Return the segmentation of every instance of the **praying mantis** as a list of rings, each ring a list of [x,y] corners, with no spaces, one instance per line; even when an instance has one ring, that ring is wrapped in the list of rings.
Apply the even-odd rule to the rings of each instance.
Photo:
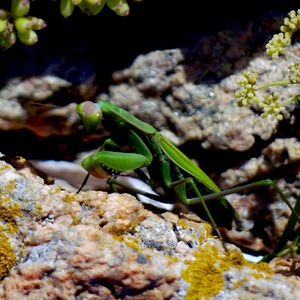
[[[259,186],[272,186],[292,211],[288,228],[285,235],[285,240],[281,242],[284,247],[287,242],[286,237],[292,232],[299,217],[300,209],[300,196],[298,199],[294,209],[280,189],[273,180],[267,179],[222,191],[208,175],[195,164],[164,136],[153,127],[135,117],[125,110],[107,101],[100,101],[96,103],[86,101],[78,105],[77,112],[80,117],[85,128],[88,132],[93,131],[101,124],[110,130],[113,138],[106,139],[97,152],[89,156],[82,161],[82,166],[88,173],[77,193],[79,193],[87,181],[90,175],[100,178],[106,178],[109,185],[117,192],[116,185],[128,187],[114,178],[123,172],[132,170],[146,183],[151,186],[160,186],[166,194],[160,197],[131,187],[132,191],[160,201],[173,201],[177,199],[200,217],[209,222],[222,242],[225,250],[227,249],[218,228],[223,227],[231,229],[234,221],[239,227],[239,215],[227,199],[226,195]],[[123,152],[120,146],[125,143],[129,147],[129,151]],[[271,255],[276,256],[283,248],[279,248]]]

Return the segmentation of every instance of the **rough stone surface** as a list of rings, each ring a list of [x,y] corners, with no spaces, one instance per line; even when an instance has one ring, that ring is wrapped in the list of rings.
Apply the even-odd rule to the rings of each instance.
[[[96,100],[103,99],[119,105],[144,121],[154,126],[191,158],[223,189],[268,177],[273,178],[293,205],[299,193],[299,125],[299,110],[297,105],[287,107],[282,122],[262,120],[257,105],[241,108],[237,107],[234,92],[237,88],[236,81],[244,70],[260,73],[260,81],[272,81],[287,78],[286,68],[291,60],[285,57],[273,62],[263,54],[263,45],[278,29],[286,12],[281,2],[279,17],[273,13],[255,20],[256,12],[248,18],[238,12],[244,22],[232,21],[214,33],[217,10],[199,28],[212,30],[209,34],[197,31],[198,26],[187,32],[188,37],[181,46],[168,47],[169,36],[162,35],[165,42],[162,47],[150,47],[145,51],[143,37],[153,43],[144,27],[143,36],[135,40],[143,48],[135,51],[131,35],[118,35],[119,47],[113,41],[100,49],[87,43],[95,37],[80,40],[76,28],[82,23],[74,24],[72,29],[81,45],[69,44],[70,33],[63,34],[64,42],[55,34],[57,45],[54,56],[45,48],[30,48],[25,56],[23,48],[16,51],[19,55],[10,61],[2,58],[7,56],[1,52],[1,75],[0,106],[0,127],[1,151],[33,158],[51,159],[52,174],[66,180],[76,187],[64,187],[73,191],[82,183],[73,167],[60,166],[54,159],[80,161],[86,150],[98,149],[104,138],[110,137],[109,128],[101,128],[94,134],[85,134],[76,112],[76,103],[97,98],[96,87],[101,86],[101,93]],[[183,257],[194,259],[200,236],[206,231],[202,223],[181,218],[169,212],[161,217],[154,215],[141,221],[132,205],[133,221],[126,208],[128,203],[124,195],[119,199],[100,193],[86,193],[87,197],[100,197],[107,212],[94,200],[83,200],[77,195],[71,206],[61,199],[70,194],[50,189],[47,185],[42,188],[42,200],[32,200],[38,190],[34,184],[34,194],[25,179],[17,180],[14,173],[9,184],[3,184],[3,206],[13,214],[3,210],[0,240],[8,263],[0,270],[6,274],[12,265],[16,265],[3,283],[1,292],[5,293],[12,285],[30,295],[28,289],[33,285],[32,295],[51,290],[53,294],[70,293],[75,286],[77,298],[116,297],[123,294],[124,282],[114,282],[109,286],[97,281],[92,287],[91,280],[82,282],[75,276],[91,276],[83,266],[75,270],[68,268],[74,264],[73,259],[62,256],[66,252],[72,255],[84,245],[67,234],[71,233],[96,249],[95,257],[106,254],[91,236],[82,237],[81,232],[92,225],[96,236],[111,244],[131,262],[143,265],[144,258],[118,244],[124,243],[137,250],[152,247],[156,254],[162,252],[181,261]],[[225,237],[235,244],[254,251],[269,251],[274,248],[285,227],[290,211],[285,203],[269,189],[259,187],[254,194],[229,195],[228,199],[240,214],[243,230],[222,231]],[[265,278],[240,281],[244,270],[225,270],[225,292],[219,294],[216,299],[238,298],[268,297],[278,299],[298,298],[298,278],[273,277],[267,283]],[[178,283],[178,277],[166,284],[155,279],[156,291],[149,289],[127,297],[168,297],[171,292],[173,299],[183,299],[189,284]],[[151,36],[156,26],[175,35],[176,42],[181,38],[182,22],[169,23],[178,28],[159,25],[159,19],[154,19],[152,13],[150,25]],[[34,280],[28,279],[34,255],[41,255],[47,263]],[[300,92],[297,85],[277,88],[283,100]],[[25,169],[7,156],[3,161],[9,162],[27,178],[33,178],[28,165]],[[105,190],[107,186],[92,180],[86,188]],[[184,8],[180,6],[180,17],[174,18],[170,5],[167,14],[163,14],[163,19],[170,15],[175,20],[183,19]],[[126,46],[133,52],[144,53],[129,61],[125,51]],[[26,182],[26,196],[16,190],[15,183]],[[101,33],[101,39],[105,44],[105,31],[111,39],[113,26]],[[29,102],[53,104],[64,108],[36,106]],[[61,289],[54,290],[46,282],[60,282]],[[72,275],[65,288],[62,272]],[[296,55],[300,52],[297,42],[290,50]],[[122,68],[113,69],[118,58],[122,60]],[[279,262],[276,271],[284,269],[288,263]],[[105,73],[107,66],[114,71],[111,78]],[[23,265],[30,256],[29,273]],[[297,268],[290,265],[288,272],[295,275]],[[11,202],[12,191],[20,198]],[[82,263],[94,270],[85,257]],[[38,173],[48,184],[52,180]],[[5,67],[15,76],[6,76]],[[105,199],[109,199],[113,208],[109,208]],[[55,19],[58,27],[63,29],[59,20]],[[51,50],[53,46],[52,37],[43,39],[51,41]],[[163,257],[163,263],[173,265]],[[51,277],[57,271],[61,277]],[[153,6],[163,4],[150,1]],[[10,281],[11,275],[19,279]],[[23,278],[21,268],[28,278]],[[98,263],[92,259],[95,269]],[[221,10],[221,15],[230,16]],[[282,289],[281,282],[287,286]],[[120,209],[120,215],[114,213]],[[128,65],[123,62],[126,57]]]
[[[181,49],[172,49],[152,52],[138,57],[129,68],[116,72],[112,75],[117,84],[109,86],[109,93],[99,95],[97,99],[107,100],[127,110],[142,120],[154,126],[176,145],[186,150],[188,155],[192,156],[204,171],[208,170],[210,175],[223,190],[268,176],[274,178],[292,204],[299,193],[299,156],[296,150],[300,148],[297,139],[297,107],[292,105],[286,109],[282,123],[262,119],[256,106],[238,108],[233,92],[237,89],[236,79],[241,77],[241,72],[229,76],[214,84],[196,83],[186,76],[187,65],[184,59],[186,52]],[[37,94],[47,98],[59,89],[70,85],[61,79],[46,76],[42,78],[33,78],[23,82],[19,79],[11,82],[2,92],[8,99],[3,101],[2,129],[7,130],[27,128],[44,137],[51,135],[65,135],[80,131],[81,126],[76,111],[76,104],[72,103],[62,109],[39,106],[33,108],[28,104],[21,106],[16,99],[24,98],[34,99]],[[290,212],[286,205],[275,195],[276,202],[271,205],[270,194],[265,194],[247,197],[227,196],[241,215],[245,230],[228,232],[228,237],[233,241],[255,250],[268,249],[275,245],[283,230]],[[291,59],[282,59],[272,61],[263,55],[259,55],[243,70],[257,71],[264,81],[278,80],[286,75],[283,71]],[[100,140],[109,136],[109,128],[101,128],[96,135],[86,136],[75,141],[74,150],[90,139],[97,148],[101,144]],[[75,179],[74,173],[62,170],[53,162],[54,168],[57,167],[55,174],[79,187],[81,179]],[[279,89],[285,99],[297,92],[297,85]],[[106,189],[107,186],[95,182],[87,187],[91,189]],[[281,169],[287,178],[294,178],[287,183],[281,177]],[[295,44],[291,50],[296,53],[299,45]],[[84,154],[78,155],[78,163]],[[60,145],[61,148],[72,147]],[[188,70],[192,72],[192,64]]]
[[[215,299],[276,299],[297,299],[300,294],[300,285],[296,276],[289,278],[279,273],[287,270],[280,267],[285,265],[291,267],[291,263],[278,262],[271,265],[277,274],[265,263],[257,265],[246,261],[237,247],[227,244],[228,253],[225,252],[221,242],[210,235],[210,226],[200,221],[196,216],[188,218],[168,212],[159,215],[147,210],[133,197],[127,194],[108,194],[104,192],[83,192],[76,194],[64,191],[53,185],[45,185],[45,179],[36,175],[37,171],[24,158],[11,159],[9,165],[7,156],[2,156],[0,160],[1,212],[0,222],[1,228],[1,240],[0,253],[2,257],[0,266],[2,282],[0,286],[0,299],[7,299],[121,299],[171,299],[171,300],[208,298]],[[13,166],[19,166],[17,171]],[[14,265],[8,265],[11,260]]]

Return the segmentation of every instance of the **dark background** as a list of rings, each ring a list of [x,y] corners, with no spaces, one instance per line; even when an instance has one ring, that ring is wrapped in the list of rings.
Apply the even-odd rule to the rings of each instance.
[[[214,59],[201,54],[201,45],[197,44],[200,39],[211,39],[216,37],[217,33],[229,27],[235,30],[239,35],[239,30],[243,31],[250,22],[256,25],[251,28],[255,33],[255,38],[251,37],[246,41],[248,50],[240,55],[249,56],[258,51],[264,51],[264,45],[274,33],[278,32],[279,28],[274,29],[270,25],[276,19],[285,17],[290,10],[299,8],[289,1],[284,3],[255,1],[241,5],[231,2],[218,2],[212,1],[203,3],[198,1],[146,0],[142,2],[127,1],[130,7],[130,14],[126,17],[120,17],[106,6],[98,15],[89,17],[76,7],[72,16],[66,19],[61,16],[59,9],[59,1],[43,0],[31,1],[31,8],[29,14],[44,19],[47,24],[46,28],[38,32],[39,42],[34,46],[25,46],[19,41],[8,50],[0,51],[0,88],[4,86],[9,79],[20,76],[24,78],[35,76],[50,74],[56,75],[73,83],[74,87],[86,81],[94,75],[97,88],[94,98],[101,92],[108,92],[108,86],[113,83],[111,76],[112,72],[129,67],[137,56],[156,50],[180,48],[187,48],[191,53],[191,60],[198,56],[202,63]],[[82,144],[82,132],[75,133],[68,139],[63,136],[53,136],[42,140],[31,132],[26,130],[17,131],[0,131],[1,146],[0,151],[8,155],[21,155],[28,159],[74,159],[79,151],[87,150],[87,146]],[[70,94],[55,94],[55,105],[59,106],[67,103],[83,101],[78,95]],[[9,10],[11,1],[7,0],[1,0],[0,7]],[[212,82],[222,79],[212,75],[202,79]],[[231,74],[222,74],[226,76]]]
[[[96,71],[99,79],[99,91],[106,91],[109,83],[111,73],[115,70],[120,70],[129,66],[138,55],[143,54],[156,50],[179,48],[192,48],[197,39],[203,36],[211,37],[233,22],[241,28],[251,21],[264,27],[262,16],[286,16],[287,12],[298,8],[292,2],[280,3],[274,2],[266,3],[254,1],[246,5],[236,5],[236,3],[210,1],[205,3],[205,8],[201,1],[145,0],[141,2],[128,1],[130,8],[130,14],[126,17],[120,17],[106,6],[97,16],[86,16],[77,6],[70,18],[64,19],[61,15],[59,9],[59,1],[43,0],[31,1],[30,15],[42,18],[47,23],[47,27],[38,32],[39,42],[35,45],[28,47],[24,45],[19,41],[10,49],[0,52],[0,84],[5,84],[5,80],[14,76],[29,76],[50,73],[55,74],[74,83],[84,80],[89,73]],[[254,51],[265,43],[266,30],[262,30],[261,35],[254,40],[247,41]],[[11,0],[2,0],[0,6],[9,10]],[[71,69],[72,64],[80,67]]]

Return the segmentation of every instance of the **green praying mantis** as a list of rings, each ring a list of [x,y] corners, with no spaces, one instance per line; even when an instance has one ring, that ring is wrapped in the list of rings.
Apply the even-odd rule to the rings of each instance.
[[[164,192],[164,196],[157,196],[131,187],[132,191],[160,201],[170,201],[178,200],[203,219],[209,222],[222,242],[225,250],[227,249],[218,228],[223,227],[231,229],[233,221],[239,226],[239,216],[225,196],[229,194],[242,191],[259,186],[273,186],[284,202],[288,205],[292,212],[288,228],[286,230],[284,238],[281,242],[282,246],[269,255],[268,259],[279,254],[288,242],[287,238],[292,232],[299,217],[300,209],[300,196],[294,209],[275,182],[269,179],[264,180],[223,191],[210,179],[208,175],[195,164],[164,136],[153,127],[135,117],[125,110],[105,101],[94,103],[89,100],[78,105],[77,112],[81,119],[85,128],[88,132],[94,130],[101,124],[110,130],[113,138],[106,139],[100,147],[99,151],[89,156],[82,161],[82,165],[88,173],[77,193],[79,193],[87,181],[90,175],[100,178],[106,178],[109,185],[116,191],[115,185],[129,187],[114,178],[118,175],[131,169],[141,179],[150,186],[160,186]],[[125,152],[120,149],[124,143],[131,149]],[[293,248],[289,251],[295,251],[298,239],[294,239]]]

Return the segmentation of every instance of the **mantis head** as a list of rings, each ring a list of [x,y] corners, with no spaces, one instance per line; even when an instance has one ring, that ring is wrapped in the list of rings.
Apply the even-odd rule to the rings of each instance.
[[[102,119],[102,113],[100,108],[94,103],[90,101],[86,101],[80,104],[79,104],[77,108],[77,112],[81,119],[85,128],[88,132],[97,128],[97,126],[101,123]]]

